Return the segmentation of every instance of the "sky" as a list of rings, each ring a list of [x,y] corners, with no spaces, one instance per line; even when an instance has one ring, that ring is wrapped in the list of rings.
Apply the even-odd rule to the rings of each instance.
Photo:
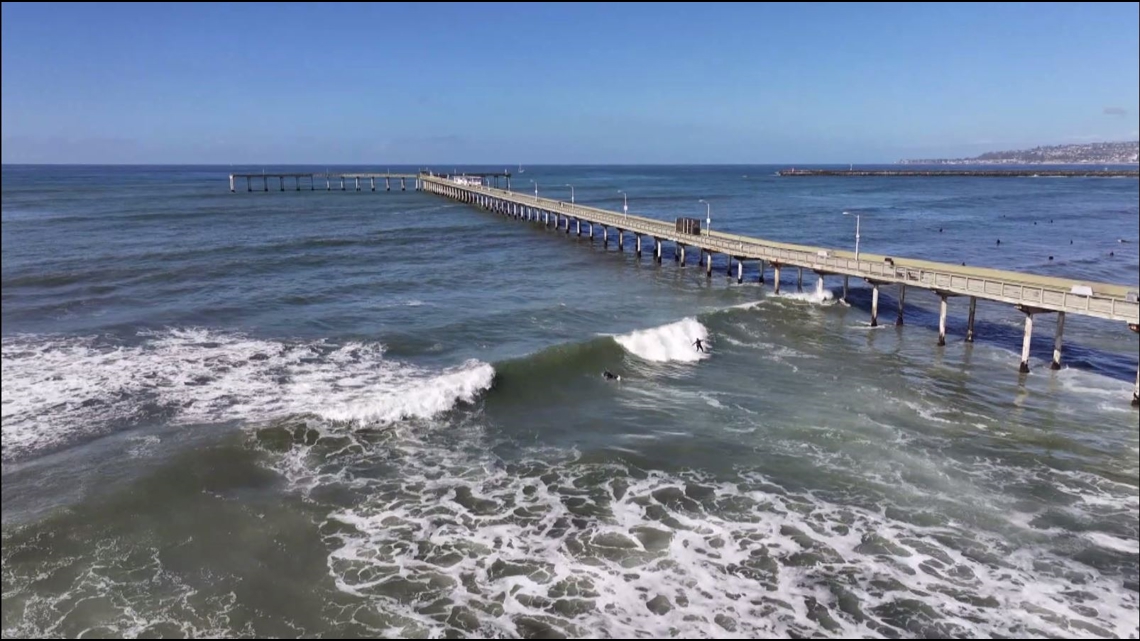
[[[959,157],[1047,144],[1137,139],[1140,122],[1140,3],[634,3],[180,4],[108,3],[70,4],[4,2],[1,21],[0,118],[3,163],[214,164],[724,164],[892,162],[905,158]]]

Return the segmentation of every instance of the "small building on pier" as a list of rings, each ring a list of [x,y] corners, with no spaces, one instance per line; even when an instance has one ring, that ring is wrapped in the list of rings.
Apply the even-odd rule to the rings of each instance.
[[[460,176],[452,176],[451,180],[456,183],[463,186],[483,186],[483,177],[479,176],[470,176],[462,175]]]

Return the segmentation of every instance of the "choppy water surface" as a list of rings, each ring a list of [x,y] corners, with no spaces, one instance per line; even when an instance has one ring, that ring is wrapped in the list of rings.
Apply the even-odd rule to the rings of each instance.
[[[1022,316],[1011,308],[981,303],[976,344],[963,343],[965,300],[952,300],[949,345],[936,347],[936,297],[908,291],[905,327],[893,327],[894,293],[884,289],[882,327],[868,328],[869,290],[854,289],[851,308],[834,301],[839,284],[806,275],[803,293],[788,273],[779,297],[747,266],[744,286],[723,275],[648,259],[416,192],[325,191],[228,193],[225,167],[4,167],[3,173],[3,635],[15,636],[472,636],[523,637],[989,636],[1138,637],[1140,529],[1138,418],[1128,404],[1137,365],[1137,337],[1118,324],[1073,317],[1066,322],[1065,369],[1049,371],[1053,319],[1041,316],[1029,376],[1017,375]],[[711,201],[713,228],[836,247],[853,245],[853,222],[842,210],[862,212],[861,249],[1136,285],[1138,274],[1138,181],[1126,179],[780,179],[771,167],[533,167],[514,181],[548,196],[575,188],[577,201],[619,210],[622,188],[634,214],[701,217]],[[603,368],[622,375],[620,384],[602,380]]]

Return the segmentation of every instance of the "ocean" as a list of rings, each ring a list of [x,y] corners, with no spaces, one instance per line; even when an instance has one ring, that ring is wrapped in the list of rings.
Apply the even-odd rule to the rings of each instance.
[[[1137,369],[1137,337],[1121,324],[1069,315],[1061,371],[1050,371],[1054,319],[1040,315],[1028,375],[1018,374],[1023,316],[1010,306],[979,302],[976,343],[964,343],[966,299],[951,299],[947,346],[937,347],[937,296],[911,288],[904,327],[894,326],[895,291],[883,287],[878,328],[869,327],[870,289],[853,281],[849,307],[836,302],[841,281],[786,272],[779,296],[746,264],[744,285],[727,277],[719,255],[711,280],[694,264],[678,268],[667,245],[662,265],[593,241],[414,191],[293,190],[228,191],[229,172],[315,171],[326,167],[4,166],[2,185],[2,632],[7,637],[807,637],[1140,637],[1140,429],[1130,400]],[[780,178],[774,166],[527,166],[521,175],[511,164],[513,189],[584,203],[620,211],[624,190],[631,213],[662,218],[711,216],[712,229],[851,250],[858,211],[862,250],[1137,286],[1140,270],[1140,190],[1134,178]],[[502,171],[503,167],[446,167],[434,171]]]

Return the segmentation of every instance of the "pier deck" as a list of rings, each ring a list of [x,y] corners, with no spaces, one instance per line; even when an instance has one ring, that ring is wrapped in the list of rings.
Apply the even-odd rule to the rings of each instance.
[[[981,267],[964,266],[899,256],[887,256],[860,252],[858,260],[851,251],[779,242],[742,235],[703,230],[699,236],[677,233],[674,222],[626,214],[493,188],[455,185],[444,178],[424,177],[425,185],[437,186],[548,211],[563,216],[697,248],[704,251],[728,255],[737,260],[762,260],[771,263],[805,268],[824,274],[853,276],[882,284],[895,283],[915,285],[951,294],[966,295],[1050,311],[1061,311],[1130,323],[1140,323],[1140,304],[1136,299],[1136,287],[1046,276]],[[1093,295],[1075,294],[1073,288],[1089,287]]]

